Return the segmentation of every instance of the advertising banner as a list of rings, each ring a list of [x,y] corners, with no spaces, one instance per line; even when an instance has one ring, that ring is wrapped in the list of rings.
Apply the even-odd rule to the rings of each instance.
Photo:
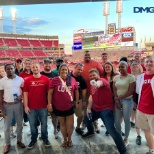
[[[74,43],[73,46],[73,50],[81,50],[82,48],[82,42],[76,42],[78,43]]]
[[[133,33],[128,32],[126,33],[122,33],[122,42],[126,42],[133,41],[133,36],[134,38]]]
[[[76,38],[72,40],[74,41],[73,42],[77,43],[78,42],[82,42],[82,38]]]

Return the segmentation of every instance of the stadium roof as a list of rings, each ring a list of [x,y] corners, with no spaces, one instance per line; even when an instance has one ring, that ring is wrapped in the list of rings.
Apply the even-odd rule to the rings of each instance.
[[[0,5],[20,5],[35,4],[42,4],[57,3],[66,3],[81,2],[93,2],[102,1],[106,1],[104,0],[0,0]],[[113,0],[108,0],[111,1]]]

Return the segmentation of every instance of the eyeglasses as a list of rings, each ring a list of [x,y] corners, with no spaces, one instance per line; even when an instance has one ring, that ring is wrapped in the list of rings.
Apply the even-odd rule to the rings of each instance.
[[[139,64],[131,64],[131,66],[137,66]]]

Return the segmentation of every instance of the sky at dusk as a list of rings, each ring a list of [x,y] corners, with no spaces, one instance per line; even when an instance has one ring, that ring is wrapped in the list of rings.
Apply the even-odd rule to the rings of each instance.
[[[26,34],[49,35],[59,35],[59,43],[65,44],[66,48],[66,52],[70,53],[73,42],[73,30],[82,29],[96,29],[105,30],[105,19],[103,15],[103,2],[84,2],[82,3],[74,3],[52,4],[29,5],[7,6],[1,6],[4,10],[4,14],[5,18],[3,22],[3,28],[5,33],[12,33],[13,31],[11,19],[10,14],[10,8],[16,8],[17,10],[18,18],[16,27],[17,33],[22,34]],[[140,43],[142,38],[142,46],[144,46],[144,41],[148,42],[151,36],[151,41],[154,41],[154,23],[153,19],[154,17],[154,13],[133,13],[133,7],[154,7],[154,0],[128,0],[123,2],[123,12],[121,15],[121,27],[134,26],[136,31],[136,42]],[[109,23],[116,23],[118,26],[118,17],[116,13],[116,2],[111,0],[110,5],[110,14],[108,18]]]

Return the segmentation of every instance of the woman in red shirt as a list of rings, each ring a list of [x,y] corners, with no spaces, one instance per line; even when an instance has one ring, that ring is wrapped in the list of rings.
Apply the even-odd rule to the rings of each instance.
[[[79,100],[78,86],[75,79],[69,75],[69,71],[68,66],[64,63],[62,63],[59,68],[59,76],[54,78],[50,81],[49,87],[48,98],[48,109],[51,113],[53,111],[56,116],[57,116],[60,123],[60,129],[62,133],[64,140],[62,144],[63,147],[70,147],[73,145],[71,137],[73,132],[74,126],[74,114],[73,103],[72,103],[75,93],[76,105],[77,108]]]
[[[28,77],[32,75],[31,67],[30,66],[32,61],[29,59],[25,59],[24,65],[24,69],[23,72],[22,72],[18,75],[24,79],[24,80]]]
[[[104,78],[110,83],[110,87],[112,91],[113,94],[113,80],[114,76],[118,74],[119,73],[115,73],[114,70],[112,63],[108,62],[106,62],[103,67],[104,67],[103,71],[104,70],[102,77],[103,78]],[[105,134],[107,137],[109,135],[108,131],[106,131]]]

